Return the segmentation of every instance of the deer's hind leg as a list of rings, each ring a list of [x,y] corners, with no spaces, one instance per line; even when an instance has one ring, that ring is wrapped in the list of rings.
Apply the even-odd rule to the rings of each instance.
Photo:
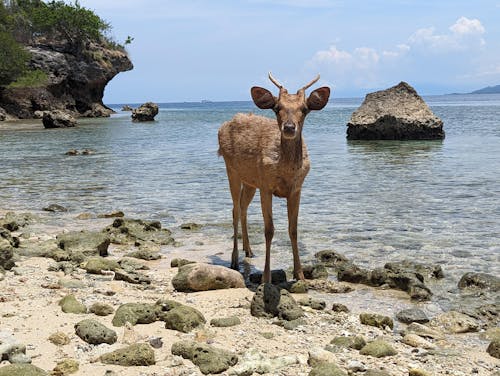
[[[243,187],[241,191],[240,201],[242,234],[243,242],[243,249],[245,252],[246,257],[253,257],[253,253],[250,246],[248,234],[247,221],[247,213],[248,207],[254,196],[256,191],[256,188],[250,186],[243,183]]]
[[[239,269],[239,263],[238,240],[238,227],[240,216],[240,200],[242,192],[242,183],[240,178],[237,174],[233,172],[227,167],[227,172],[233,205],[232,217],[233,223],[233,248],[231,260],[231,268],[237,270]]]

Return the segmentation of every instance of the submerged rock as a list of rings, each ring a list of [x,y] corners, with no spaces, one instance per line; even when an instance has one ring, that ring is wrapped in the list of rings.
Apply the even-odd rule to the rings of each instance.
[[[99,359],[102,363],[107,364],[111,364],[125,366],[148,366],[156,364],[154,351],[149,344],[143,343],[139,343],[137,344],[133,344],[125,348],[120,349],[100,356]]]
[[[463,275],[458,283],[458,287],[461,289],[470,288],[484,289],[488,289],[494,292],[500,291],[500,278],[496,276],[485,273],[476,273],[470,272]]]
[[[171,350],[173,355],[178,355],[190,360],[197,366],[203,374],[216,374],[221,373],[233,366],[238,362],[238,356],[231,352],[211,346],[191,341],[181,341],[173,343]]]
[[[437,117],[417,93],[414,88],[405,82],[401,82],[397,85],[385,90],[367,94],[363,103],[352,115],[347,125],[347,138],[351,140],[420,140],[441,139],[445,137],[442,120]]]
[[[240,288],[244,288],[245,284],[243,276],[237,271],[221,266],[202,263],[186,264],[178,269],[178,273],[172,280],[173,287],[178,291],[186,292],[187,291],[203,291],[219,289]]]
[[[154,121],[155,116],[158,114],[159,110],[158,105],[152,102],[146,102],[139,107],[135,109],[132,110],[132,114],[131,116],[133,121],[135,122]]]

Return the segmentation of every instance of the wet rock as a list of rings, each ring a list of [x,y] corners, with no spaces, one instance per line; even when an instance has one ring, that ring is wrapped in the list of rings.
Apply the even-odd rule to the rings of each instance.
[[[443,123],[429,108],[413,87],[405,82],[400,82],[399,84],[388,89],[367,94],[363,103],[352,115],[348,123],[347,138],[351,140],[417,140],[444,139]]]
[[[42,119],[43,124],[45,129],[57,128],[76,127],[76,120],[73,116],[68,113],[58,110],[54,110],[52,111],[44,111]]]
[[[308,376],[347,376],[347,373],[338,367],[336,364],[332,363],[321,363],[316,366],[312,368],[313,369],[309,372]]]
[[[308,292],[308,285],[309,285],[306,281],[300,280],[295,282],[288,288],[289,292],[296,294],[304,294]]]
[[[323,300],[316,299],[314,298],[309,297],[305,298],[302,298],[298,300],[297,301],[298,304],[302,306],[307,306],[313,308],[311,309],[320,310],[324,310],[326,306],[326,302]]]
[[[165,328],[182,332],[187,333],[191,331],[196,328],[200,327],[204,325],[206,321],[202,313],[196,309],[185,305],[179,304],[179,305],[168,310],[161,312],[160,316],[160,320],[165,321]]]
[[[236,354],[228,351],[192,341],[181,341],[173,343],[171,350],[173,355],[178,355],[190,360],[197,366],[203,374],[216,374],[221,373],[233,366],[238,362],[238,358]]]
[[[133,109],[132,107],[128,105],[124,105],[121,109],[121,111],[132,111]]]
[[[272,284],[261,284],[257,289],[251,303],[251,313],[253,316],[270,318],[278,316],[279,318],[290,321],[303,316],[303,311],[290,294],[286,290],[278,288]]]
[[[449,311],[435,317],[429,322],[430,326],[444,329],[447,333],[456,333],[477,332],[479,328],[479,324],[478,321],[462,313],[455,311]]]
[[[123,211],[119,210],[115,211],[114,211],[107,213],[105,213],[97,215],[98,218],[121,218],[125,217],[125,215]]]
[[[132,121],[137,122],[154,121],[154,117],[157,115],[159,110],[158,105],[152,102],[146,102],[137,108],[132,110],[132,116],[131,114]]]
[[[102,231],[110,237],[112,243],[128,245],[139,245],[143,243],[152,243],[158,245],[164,245],[173,244],[174,240],[171,236],[171,232],[167,229],[163,229],[159,221],[148,221],[139,219],[121,218],[116,218],[111,225],[107,227]],[[135,256],[126,255],[133,258]]]
[[[240,288],[244,288],[245,284],[243,276],[237,271],[222,266],[199,263],[190,264],[180,267],[177,274],[172,280],[172,284],[176,290],[185,292],[190,291],[203,291],[219,289]]]
[[[386,327],[393,329],[394,325],[393,321],[390,317],[378,314],[370,313],[361,313],[359,317],[362,324],[377,327],[383,329]]]
[[[492,340],[489,345],[487,349],[487,353],[491,355],[493,357],[500,359],[500,338],[495,338],[497,339]]]
[[[310,279],[308,280],[317,279],[324,279],[328,278],[328,271],[325,265],[323,264],[316,264],[314,265],[304,265],[303,267],[303,271],[305,279]]]
[[[271,283],[277,285],[287,282],[287,278],[286,273],[284,270],[280,269],[275,269],[277,270],[271,270]],[[263,272],[258,271],[260,272],[255,272],[250,274],[249,277],[249,281],[252,283],[257,284],[261,284],[262,282]]]
[[[397,355],[397,352],[391,345],[386,342],[382,340],[374,340],[366,345],[360,350],[360,354],[363,355],[372,356],[378,358],[389,356]]]
[[[48,339],[50,342],[58,346],[61,346],[66,345],[70,343],[70,339],[65,333],[61,332],[56,332],[52,334],[51,334]]]
[[[348,307],[343,304],[334,302],[332,305],[332,311],[337,312],[343,312],[348,313],[349,311]]]
[[[48,376],[47,372],[40,368],[30,364],[12,364],[0,368],[0,376]]]
[[[444,278],[444,273],[440,265],[436,265],[420,263],[409,260],[404,260],[400,262],[385,263],[384,268],[397,273],[413,273],[417,275],[418,279],[423,282],[432,279],[440,279]]]
[[[466,304],[463,300],[458,311],[463,313],[472,318],[477,320],[482,328],[486,328],[498,326],[500,319],[500,303],[484,304],[478,306],[474,306],[475,302],[477,304],[478,299],[472,304]]]
[[[128,272],[122,269],[116,269],[115,272],[114,279],[117,280],[121,280],[129,283],[136,284],[151,284],[151,280],[148,276],[141,273],[135,272]]]
[[[308,288],[312,290],[328,293],[347,293],[353,291],[354,289],[346,283],[329,280],[319,279],[313,280],[307,280],[306,283]]]
[[[66,313],[81,314],[87,313],[87,309],[85,305],[77,300],[74,295],[67,295],[58,302],[59,306],[61,306],[62,311]]]
[[[231,317],[219,318],[215,318],[210,321],[210,325],[217,327],[229,327],[238,325],[242,324],[238,316],[229,316]]]
[[[229,375],[240,376],[246,376],[256,374],[274,374],[279,370],[290,365],[298,364],[300,361],[296,355],[290,355],[270,358],[254,349],[250,349],[242,355],[236,365],[228,371]]]
[[[407,345],[417,348],[429,349],[433,349],[437,347],[434,344],[418,335],[411,333],[404,335],[402,342],[406,344]]]
[[[180,228],[184,230],[200,230],[202,227],[202,225],[196,223],[190,222],[188,223],[184,223],[180,225]]]
[[[68,210],[67,208],[61,205],[57,204],[51,204],[46,207],[45,206],[42,210],[50,212],[67,212]]]
[[[93,304],[89,307],[89,312],[93,313],[98,316],[107,316],[113,313],[114,311],[113,307],[110,305],[106,303],[97,302]]]
[[[365,339],[360,335],[352,335],[350,336],[339,336],[335,337],[331,340],[330,345],[337,347],[344,348],[349,348],[353,349],[360,350],[367,344]],[[327,350],[332,352],[331,346]]]
[[[409,308],[411,309],[407,309],[399,311],[396,315],[396,317],[400,322],[408,324],[413,322],[417,322],[418,323],[423,324],[429,321],[429,319],[425,313],[421,309],[415,308]]]
[[[101,355],[99,359],[102,363],[107,364],[111,364],[125,366],[150,366],[155,364],[155,355],[153,350],[150,345],[143,343],[139,343],[137,344],[133,344],[125,348],[120,349],[106,354]]]
[[[500,278],[493,275],[488,274],[484,273],[476,273],[470,272],[463,275],[458,283],[458,287],[461,289],[471,288],[484,289],[488,289],[495,292],[500,291]]]
[[[7,212],[1,220],[0,218],[0,226],[10,231],[16,231],[23,227],[36,222],[38,217],[30,213],[23,213]]]
[[[120,268],[120,266],[117,261],[102,257],[93,257],[89,258],[83,267],[88,273],[93,274],[102,274],[103,271],[114,271]]]
[[[52,376],[65,376],[78,372],[79,368],[79,362],[73,359],[65,359],[63,360],[58,362],[55,367],[51,373]]]
[[[124,326],[126,322],[128,322],[133,325],[140,324],[147,324],[155,322],[158,318],[158,308],[155,304],[141,303],[124,303],[117,309],[112,321],[113,326],[119,327]]]
[[[107,250],[110,243],[110,238],[104,234],[96,231],[76,231],[57,235],[58,244],[60,248],[71,254],[80,253],[87,257],[94,256],[107,256],[108,254]]]
[[[171,264],[170,265],[172,268],[177,267],[182,267],[182,266],[195,263],[195,261],[191,261],[186,259],[179,258],[175,258],[171,260]]]
[[[117,341],[117,333],[113,330],[109,329],[105,326],[97,321],[92,319],[88,319],[78,322],[75,326],[75,331],[78,336],[84,341],[88,343],[96,345],[103,343],[112,344]]]
[[[348,262],[348,259],[343,255],[335,251],[331,250],[323,250],[321,251],[316,253],[315,256],[319,261],[329,267],[335,267],[347,262]]]

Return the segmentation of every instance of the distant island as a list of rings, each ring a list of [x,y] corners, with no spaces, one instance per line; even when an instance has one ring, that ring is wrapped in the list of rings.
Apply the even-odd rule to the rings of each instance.
[[[495,85],[497,86],[490,86],[477,90],[471,92],[470,94],[500,94],[500,85]]]

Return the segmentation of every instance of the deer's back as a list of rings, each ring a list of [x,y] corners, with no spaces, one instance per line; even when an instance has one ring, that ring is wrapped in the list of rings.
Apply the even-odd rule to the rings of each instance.
[[[220,127],[218,135],[219,139],[219,154],[224,157],[227,168],[236,172],[243,182],[257,188],[265,187],[272,190],[275,195],[285,197],[296,187],[300,187],[309,169],[309,161],[305,144],[303,143],[301,157],[299,161],[292,162],[285,159],[281,149],[281,134],[276,120],[251,114],[236,114],[230,121],[226,122]]]

